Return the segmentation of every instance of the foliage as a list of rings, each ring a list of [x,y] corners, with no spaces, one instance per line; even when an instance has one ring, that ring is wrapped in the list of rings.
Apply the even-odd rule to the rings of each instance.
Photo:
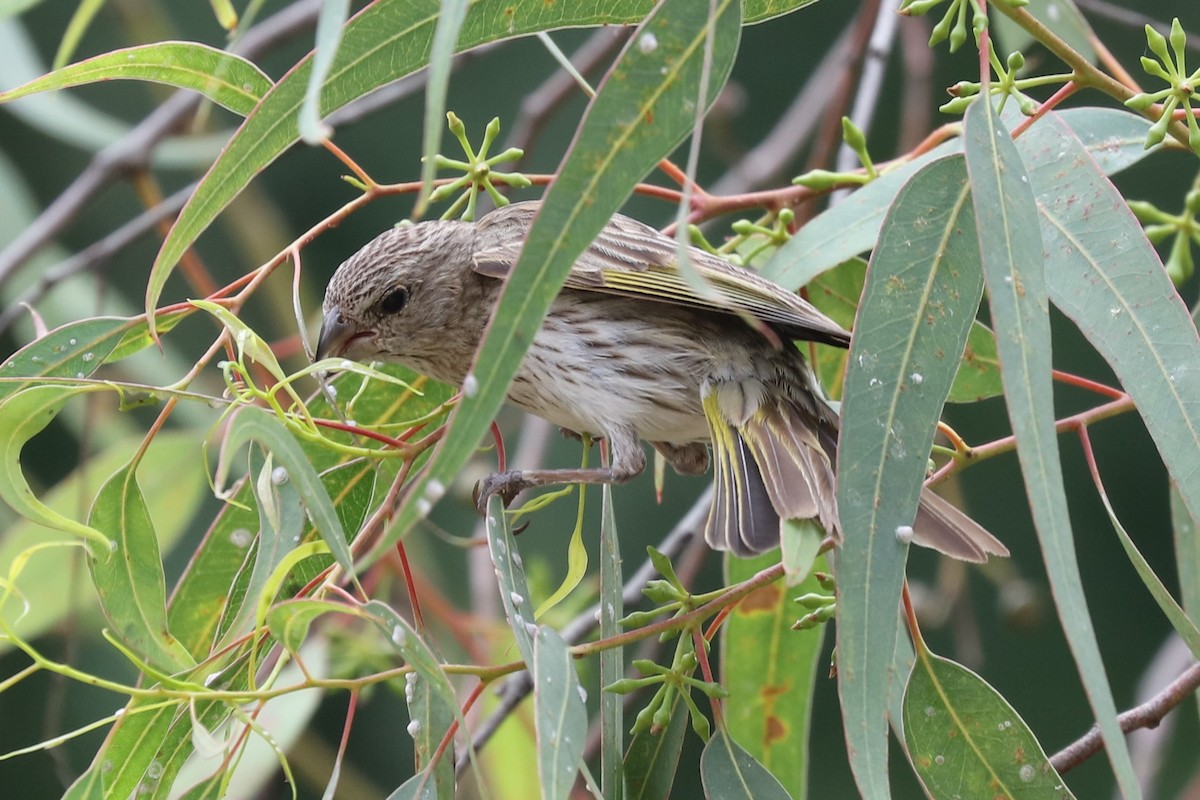
[[[1190,653],[1193,690],[1200,681],[1196,552],[1200,491],[1200,337],[1186,305],[1200,191],[1126,201],[1110,176],[1200,154],[1184,19],[1163,35],[1147,24],[1144,72],[1169,86],[1142,92],[1070,3],[958,0],[902,2],[902,15],[929,15],[930,48],[977,49],[979,74],[959,75],[942,113],[956,116],[895,158],[880,159],[868,123],[832,112],[825,125],[848,155],[835,164],[815,154],[798,178],[716,192],[696,183],[704,120],[716,129],[748,27],[825,12],[811,0],[621,0],[601,4],[510,0],[375,0],[350,17],[347,2],[298,2],[259,23],[259,5],[213,1],[211,11],[234,45],[169,40],[104,50],[0,93],[0,103],[32,110],[53,91],[119,79],[160,84],[195,93],[168,100],[84,171],[90,187],[65,193],[0,251],[1,326],[20,314],[10,282],[24,275],[24,300],[58,318],[53,291],[171,216],[156,257],[131,270],[144,312],[92,313],[74,303],[69,321],[34,337],[0,363],[0,496],[19,518],[0,539],[0,703],[46,674],[120,698],[121,711],[39,735],[5,757],[23,760],[105,730],[63,797],[246,797],[284,774],[293,792],[353,792],[355,711],[390,688],[406,702],[413,766],[375,788],[395,798],[547,796],[666,797],[673,786],[702,785],[708,797],[824,797],[812,735],[825,621],[833,620],[844,757],[863,798],[892,797],[897,772],[908,771],[931,797],[1068,797],[1073,755],[1046,756],[1047,739],[975,671],[931,650],[913,606],[908,541],[922,483],[956,477],[1015,450],[1043,566],[1031,564],[1018,508],[989,518],[1016,554],[1013,567],[987,566],[1002,594],[1042,567],[1091,717],[1118,789],[1126,797],[1142,796],[1112,683],[1077,555],[1060,434],[1074,434],[1121,551]],[[522,560],[512,513],[493,499],[478,536],[442,502],[506,456],[496,416],[534,330],[581,251],[634,194],[669,202],[694,242],[798,291],[855,333],[848,352],[802,343],[843,416],[837,487],[844,542],[826,539],[810,525],[790,526],[781,551],[751,562],[727,559],[723,584],[705,592],[678,552],[709,497],[704,494],[634,575],[616,533],[624,497],[605,488],[598,516],[579,491],[567,575],[558,592],[546,587],[546,562]],[[545,187],[544,202],[461,393],[402,368],[312,359],[307,333],[321,283],[310,254],[382,198],[413,195],[417,212],[466,217],[531,186]],[[474,53],[535,35],[559,59],[551,31],[627,25],[589,59],[605,71],[594,91],[571,63],[539,91],[555,98],[526,113],[566,117],[574,136],[553,173],[498,171],[538,152],[511,145],[489,157],[502,129],[496,118],[479,135],[450,108],[451,89]],[[323,197],[355,193],[324,218],[306,205],[304,232],[222,287],[200,255],[258,195],[268,167],[304,141],[347,172],[344,182],[304,175]],[[1105,490],[1091,436],[1097,422],[1136,414],[1170,479],[1181,597],[1177,602]],[[390,149],[386,162],[414,180],[384,184],[350,134],[358,105],[426,79],[421,157]],[[86,205],[73,198],[128,173],[146,209],[68,267],[50,268],[30,256]],[[316,706],[348,697],[342,742],[321,775],[296,751]],[[453,579],[422,539],[441,525],[453,529],[449,560],[466,569],[457,551],[485,544],[496,574],[485,590]],[[939,422],[947,403],[995,410],[1002,396],[1012,434],[965,435]],[[227,111],[239,120],[219,154],[164,136],[185,120],[201,126]],[[315,50],[270,78],[288,14],[315,27]],[[173,158],[205,173],[198,183],[164,200],[154,159],[172,146]],[[1092,351],[1055,370],[1053,307],[1074,326]],[[84,658],[53,658],[45,632],[69,617],[90,645]],[[69,448],[74,435],[86,445],[46,492],[41,442]],[[61,55],[80,50],[99,5],[86,3],[57,33]],[[570,490],[532,500],[519,520],[543,527]],[[762,135],[762,154],[782,175],[795,154]],[[600,568],[589,577],[583,532],[600,529]],[[11,37],[36,2],[0,4]],[[852,24],[885,37],[890,25],[846,5]],[[889,763],[889,721],[912,767]],[[464,160],[440,154],[445,119]],[[85,586],[65,592],[63,577],[86,566]],[[657,640],[673,650],[647,657],[632,646]],[[1063,105],[1085,88],[1093,105]],[[1109,372],[1088,378],[1094,353]],[[1153,246],[1172,238],[1166,266]],[[496,453],[478,452],[490,428]],[[1049,53],[1066,71],[1042,70]]]

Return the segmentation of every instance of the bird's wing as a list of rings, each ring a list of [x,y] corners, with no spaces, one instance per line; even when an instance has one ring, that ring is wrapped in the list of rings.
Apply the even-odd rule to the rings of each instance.
[[[755,273],[691,246],[687,249],[690,263],[711,289],[707,296],[696,290],[678,270],[677,242],[643,223],[617,214],[575,262],[564,285],[569,288],[604,292],[758,319],[790,338],[848,346],[850,334],[803,299]],[[514,203],[489,213],[477,225],[477,249],[473,266],[479,274],[504,280],[518,258],[539,203]]]

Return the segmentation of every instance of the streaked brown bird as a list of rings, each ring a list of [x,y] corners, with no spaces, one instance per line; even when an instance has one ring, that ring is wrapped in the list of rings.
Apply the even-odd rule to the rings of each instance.
[[[640,441],[646,440],[681,474],[703,474],[715,462],[715,492],[704,533],[710,546],[744,556],[762,552],[779,544],[781,519],[817,518],[829,534],[839,534],[833,461],[836,451],[839,418],[827,404],[801,351],[778,341],[812,341],[847,347],[851,335],[801,298],[754,273],[692,247],[689,261],[712,287],[712,299],[697,293],[678,271],[676,241],[633,219],[617,214],[577,260],[507,391],[510,402],[567,430],[608,440],[612,466],[591,469],[510,471],[489,476],[480,488],[480,501],[497,492],[508,501],[526,487],[575,482],[624,483],[643,471],[647,460]],[[496,209],[476,223],[433,221],[387,230],[342,264],[327,287],[317,356],[339,355],[359,360],[395,361],[448,384],[462,385],[507,275],[515,264],[540,202],[523,202]],[[984,561],[989,554],[1008,555],[1003,544],[948,502],[925,489],[915,524],[913,541],[967,561]],[[747,324],[746,317],[775,332],[777,342]]]

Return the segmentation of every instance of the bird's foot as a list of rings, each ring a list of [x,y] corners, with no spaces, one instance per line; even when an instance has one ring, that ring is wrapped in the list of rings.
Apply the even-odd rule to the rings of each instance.
[[[519,493],[538,484],[527,479],[521,471],[514,470],[491,474],[476,484],[473,494],[474,500],[478,511],[481,516],[485,516],[488,502],[492,495],[498,495],[502,500],[504,507],[508,508]]]

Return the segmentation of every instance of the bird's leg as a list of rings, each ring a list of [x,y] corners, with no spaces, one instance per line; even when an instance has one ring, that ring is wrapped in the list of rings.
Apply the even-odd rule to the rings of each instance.
[[[617,484],[627,482],[642,472],[646,465],[646,457],[638,439],[632,431],[623,430],[604,434],[610,445],[611,467],[567,469],[512,470],[489,475],[477,485],[474,493],[477,507],[481,514],[485,513],[487,502],[492,495],[500,495],[506,508],[519,493],[529,488],[576,483],[599,484]]]

